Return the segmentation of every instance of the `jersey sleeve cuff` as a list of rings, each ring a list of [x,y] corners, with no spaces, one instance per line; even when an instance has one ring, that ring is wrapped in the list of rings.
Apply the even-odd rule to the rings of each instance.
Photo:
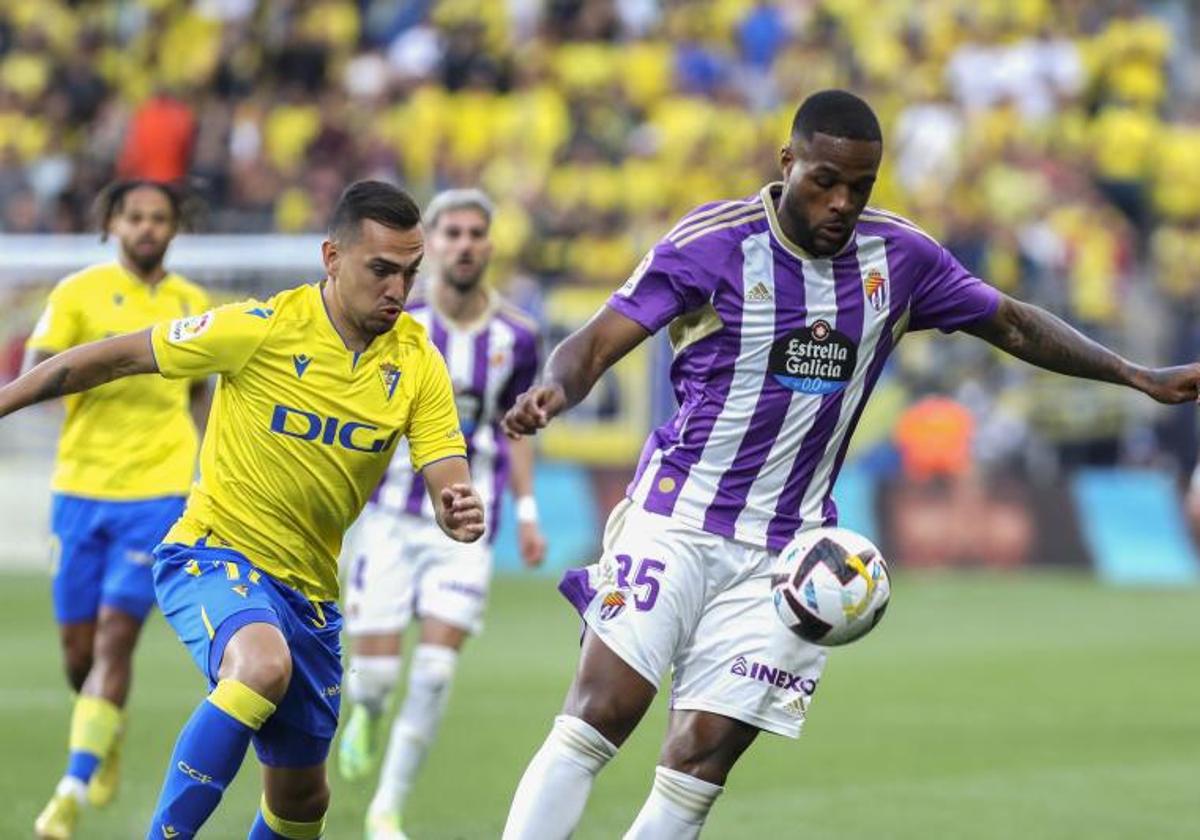
[[[27,351],[31,351],[44,352],[52,354],[57,354],[69,349],[69,346],[61,346],[52,342],[34,339],[29,339],[24,346]]]
[[[655,318],[651,317],[652,313],[648,308],[639,305],[630,299],[621,297],[613,294],[606,303],[607,306],[621,315],[635,322],[650,333],[655,333],[664,325]]]
[[[426,467],[435,463],[452,458],[461,458],[466,459],[466,451],[460,448],[452,450],[446,450],[440,453],[436,453],[427,458],[419,464],[415,463],[413,465],[414,471],[419,472],[423,471]]]

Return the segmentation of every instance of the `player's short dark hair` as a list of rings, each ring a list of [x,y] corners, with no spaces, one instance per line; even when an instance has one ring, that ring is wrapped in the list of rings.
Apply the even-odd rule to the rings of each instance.
[[[353,183],[344,190],[332,214],[328,231],[331,240],[343,242],[353,241],[357,236],[363,220],[372,220],[392,229],[409,230],[420,224],[421,214],[417,203],[406,191],[394,185],[378,180],[361,180]]]
[[[792,124],[791,135],[793,139],[801,138],[806,141],[811,140],[814,134],[821,133],[834,137],[865,141],[882,142],[882,133],[877,117],[866,101],[848,91],[836,89],[818,91],[806,98],[796,111]]]
[[[176,230],[192,230],[205,209],[203,201],[183,185],[163,182],[149,179],[127,179],[113,182],[104,187],[97,196],[93,211],[97,226],[101,233],[101,241],[107,241],[109,226],[114,216],[122,212],[126,197],[133,191],[143,188],[156,189],[166,197],[171,208]]]

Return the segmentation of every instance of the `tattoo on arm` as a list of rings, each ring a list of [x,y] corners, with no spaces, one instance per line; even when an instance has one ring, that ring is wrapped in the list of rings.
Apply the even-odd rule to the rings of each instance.
[[[1038,307],[1005,297],[993,317],[970,327],[966,330],[1014,356],[1039,367],[1066,375],[1132,386],[1138,369],[1124,358],[1076,330],[1060,318]]]
[[[34,402],[39,402],[60,397],[67,393],[66,386],[71,373],[71,367],[64,366],[51,376],[35,394]]]
[[[147,338],[148,331],[119,336],[71,348],[41,363],[0,389],[0,417],[35,403],[87,390],[126,376],[155,372],[158,368]]]

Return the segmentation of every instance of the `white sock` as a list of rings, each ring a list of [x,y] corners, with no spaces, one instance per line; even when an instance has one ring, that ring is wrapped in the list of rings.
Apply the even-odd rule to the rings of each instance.
[[[63,776],[60,780],[56,788],[56,794],[61,795],[69,795],[74,797],[78,803],[85,804],[87,800],[87,784],[77,778],[70,776]]]
[[[570,836],[582,815],[594,778],[616,753],[617,748],[587,723],[576,717],[559,714],[545,742],[530,762],[515,792],[502,840],[561,840]]]
[[[353,702],[365,706],[372,718],[377,718],[383,714],[388,699],[398,680],[401,667],[401,660],[399,656],[351,655],[347,677],[347,685],[350,697]]]
[[[405,801],[428,749],[436,734],[446,706],[458,656],[457,650],[443,646],[420,644],[414,649],[409,674],[408,690],[401,710],[394,721],[386,754],[383,761],[378,786],[370,807],[372,813],[402,811]]]
[[[667,767],[657,766],[655,772],[655,780],[650,794],[630,829],[625,835],[625,840],[695,840],[699,835],[712,805],[724,788]]]

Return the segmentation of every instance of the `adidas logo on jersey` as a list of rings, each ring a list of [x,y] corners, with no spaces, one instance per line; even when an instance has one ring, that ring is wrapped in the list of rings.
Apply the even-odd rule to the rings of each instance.
[[[745,297],[746,301],[755,303],[768,302],[772,300],[772,296],[770,291],[763,282],[760,281],[747,292]]]

